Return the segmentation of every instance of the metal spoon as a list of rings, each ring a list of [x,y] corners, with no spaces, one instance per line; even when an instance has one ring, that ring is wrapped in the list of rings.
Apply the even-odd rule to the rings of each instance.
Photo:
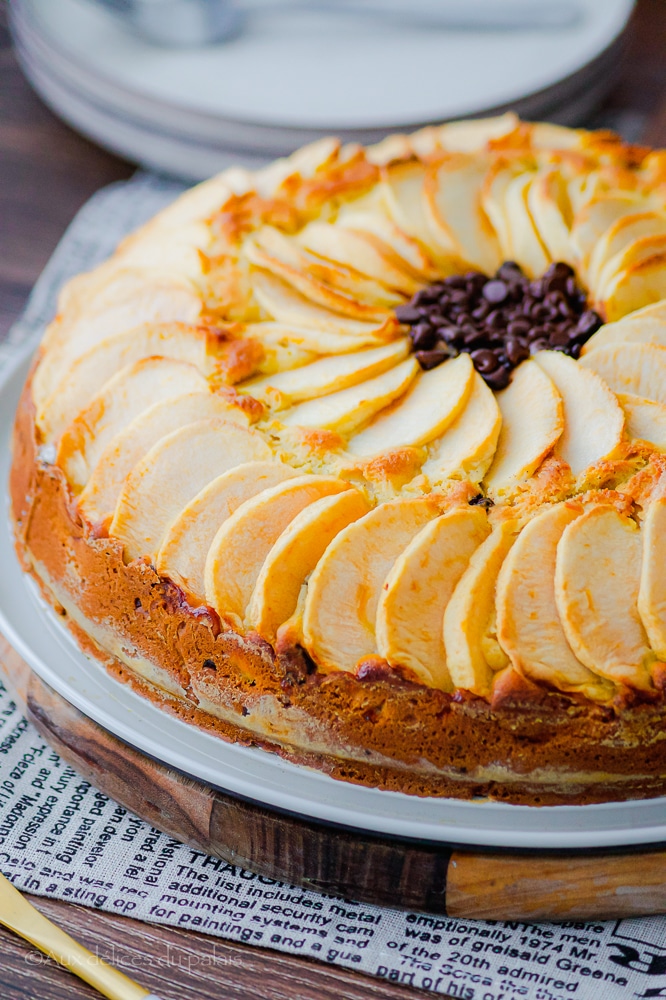
[[[110,1000],[160,1000],[157,996],[149,992],[119,971],[99,959],[33,907],[13,885],[0,873],[0,923],[26,940],[93,987]]]
[[[580,7],[575,0],[560,0],[556,3],[518,0],[448,0],[444,3],[425,0],[296,0],[93,0],[121,18],[139,34],[158,44],[177,47],[194,47],[229,39],[241,33],[248,19],[275,13],[324,13],[391,23],[397,27],[425,30],[488,31],[553,30],[572,27],[579,23],[582,16]]]

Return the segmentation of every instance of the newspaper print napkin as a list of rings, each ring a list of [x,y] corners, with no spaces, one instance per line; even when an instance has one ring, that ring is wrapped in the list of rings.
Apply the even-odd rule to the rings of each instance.
[[[317,959],[462,1000],[610,1000],[666,998],[666,917],[599,922],[527,923],[465,920],[361,905],[352,900],[314,893],[243,870],[190,848],[154,829],[85,781],[49,747],[22,714],[10,692],[0,682],[0,869],[21,891],[68,900],[81,905]],[[78,214],[40,279],[23,316],[0,346],[0,367],[28,342],[36,342],[53,311],[56,291],[68,277],[102,262],[123,235],[165,205],[183,189],[178,183],[139,173],[134,179],[100,191]]]

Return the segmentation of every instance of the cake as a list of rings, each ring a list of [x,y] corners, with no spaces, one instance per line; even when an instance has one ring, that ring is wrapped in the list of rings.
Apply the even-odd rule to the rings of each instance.
[[[613,134],[522,122],[510,115],[432,127],[367,148],[322,140],[255,173],[233,168],[187,192],[120,245],[109,261],[67,283],[35,359],[16,416],[10,489],[18,555],[87,654],[164,710],[227,740],[261,747],[340,779],[415,795],[494,799],[526,804],[585,803],[663,795],[666,786],[666,154],[624,144]]]

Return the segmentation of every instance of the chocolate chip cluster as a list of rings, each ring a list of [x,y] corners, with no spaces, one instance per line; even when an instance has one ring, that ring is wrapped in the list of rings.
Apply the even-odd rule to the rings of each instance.
[[[509,385],[511,370],[539,350],[557,350],[577,359],[583,345],[602,324],[601,316],[588,308],[585,292],[577,285],[573,269],[564,262],[553,263],[541,278],[530,281],[516,262],[505,262],[492,278],[475,271],[446,278],[419,291],[410,302],[397,308],[396,315],[400,322],[409,326],[414,352],[422,368],[428,370],[461,353],[469,353],[476,369],[492,389],[499,390]]]

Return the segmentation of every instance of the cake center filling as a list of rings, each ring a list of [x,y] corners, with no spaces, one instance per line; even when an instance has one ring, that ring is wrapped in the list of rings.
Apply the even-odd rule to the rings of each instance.
[[[512,370],[531,355],[543,350],[559,351],[578,359],[583,345],[604,322],[598,313],[588,307],[586,292],[577,284],[574,270],[564,262],[554,262],[540,278],[531,281],[516,262],[504,262],[492,277],[477,271],[448,277],[421,290],[406,304],[395,309],[398,320],[410,327],[409,333],[415,355],[421,367],[427,371],[462,353],[468,353],[476,369],[491,389],[500,390],[509,385]]]

